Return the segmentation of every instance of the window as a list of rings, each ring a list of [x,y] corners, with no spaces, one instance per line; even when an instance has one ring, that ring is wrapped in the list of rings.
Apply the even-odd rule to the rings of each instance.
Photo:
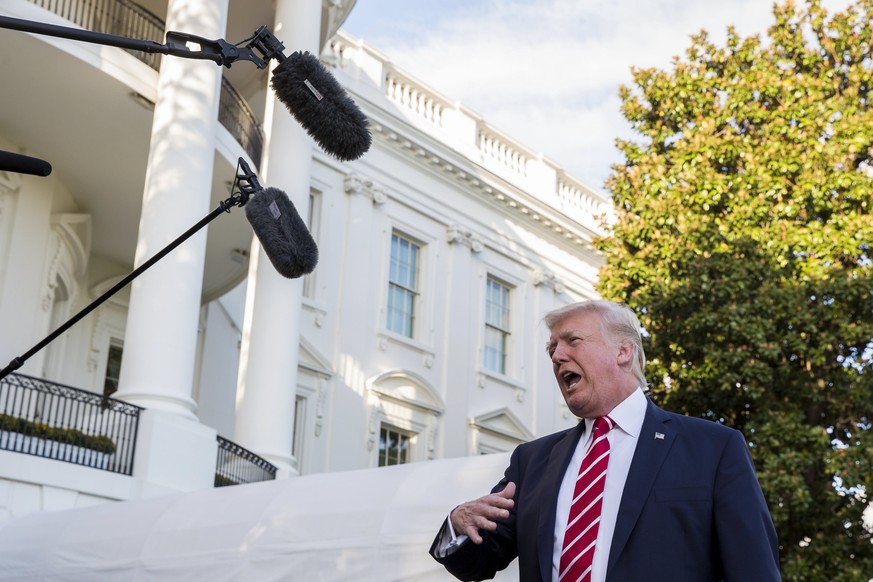
[[[320,192],[310,190],[307,223],[309,231],[316,243],[318,243],[321,206],[321,196]],[[315,272],[303,276],[303,296],[313,300],[315,293]]]
[[[486,287],[485,324],[485,333],[483,365],[485,369],[502,374],[506,374],[506,366],[507,346],[509,334],[509,287],[489,276]]]
[[[387,466],[409,463],[410,459],[410,443],[411,435],[388,425],[383,424],[380,429],[378,467]]]
[[[303,439],[305,424],[305,418],[307,399],[305,396],[297,395],[295,399],[294,414],[293,437],[291,450],[292,456],[295,462],[295,467],[300,473],[302,464]]]
[[[408,337],[413,337],[418,278],[420,246],[397,233],[392,233],[386,327],[389,330]]]
[[[445,406],[438,391],[423,378],[412,373],[401,370],[390,370],[373,379],[368,391],[369,413],[370,417],[367,423],[367,448],[370,454],[369,464],[374,467],[400,464],[436,458],[438,422]]]
[[[123,349],[123,345],[122,341],[115,338],[111,338],[109,347],[104,381],[103,396],[110,396],[117,391],[120,373]]]

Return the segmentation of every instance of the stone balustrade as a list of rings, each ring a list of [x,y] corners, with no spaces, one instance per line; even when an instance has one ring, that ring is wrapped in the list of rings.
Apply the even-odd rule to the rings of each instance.
[[[465,106],[451,101],[395,66],[387,57],[368,45],[340,31],[327,49],[326,59],[361,84],[380,93],[397,107],[398,113],[414,123],[421,132],[439,132],[439,140],[451,145],[455,151],[464,153],[470,161],[491,172],[523,191],[532,193],[536,199],[596,233],[604,233],[604,219],[608,225],[613,217],[612,204],[607,194],[596,190],[570,175],[557,164],[541,155],[533,152],[489,124],[480,116]],[[398,141],[398,136],[391,132],[389,138]],[[376,131],[382,130],[381,126],[376,125]]]

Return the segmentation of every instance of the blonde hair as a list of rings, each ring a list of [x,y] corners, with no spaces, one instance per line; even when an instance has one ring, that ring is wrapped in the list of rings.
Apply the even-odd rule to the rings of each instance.
[[[625,341],[630,341],[634,348],[634,357],[631,361],[631,371],[644,387],[646,383],[644,371],[646,360],[642,345],[641,332],[641,325],[634,311],[626,305],[605,300],[588,300],[567,305],[556,309],[546,314],[543,319],[550,332],[557,325],[571,315],[582,312],[594,312],[600,316],[601,330],[605,340],[617,345]]]

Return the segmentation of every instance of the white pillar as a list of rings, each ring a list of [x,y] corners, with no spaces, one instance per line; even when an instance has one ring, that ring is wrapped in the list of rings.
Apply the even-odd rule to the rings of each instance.
[[[0,369],[5,368],[13,358],[21,356],[53,330],[48,329],[49,311],[43,307],[46,288],[46,256],[50,232],[51,213],[55,178],[34,177],[0,171],[0,282]],[[27,360],[18,372],[41,377],[45,349],[43,349]]]
[[[255,239],[252,248],[248,283],[238,386],[234,441],[267,459],[279,468],[281,476],[295,474],[294,461],[291,454],[297,377],[302,293],[302,279],[287,280],[278,274]],[[288,194],[304,221],[308,214],[312,152],[312,141],[270,89],[266,105],[265,124],[268,129],[266,153],[262,167],[263,185],[279,188]],[[276,19],[272,32],[285,46],[286,56],[297,50],[319,54],[321,11],[321,1],[279,0],[276,6]]]
[[[139,266],[209,213],[210,206],[216,124],[222,68],[210,61],[164,56],[162,60],[142,207],[135,264]],[[116,397],[148,408],[170,412],[195,420],[196,405],[192,396],[198,324],[207,235],[205,227],[137,278],[132,287],[119,388]],[[168,8],[166,30],[186,32],[207,38],[218,38],[224,36],[227,14],[227,0],[170,0]]]

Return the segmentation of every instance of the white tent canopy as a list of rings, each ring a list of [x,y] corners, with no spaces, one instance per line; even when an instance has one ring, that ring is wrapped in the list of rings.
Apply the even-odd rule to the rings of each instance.
[[[451,506],[484,494],[499,480],[509,460],[508,453],[419,463],[383,468],[323,474],[54,512],[27,515],[0,525],[0,579],[7,581],[51,580],[55,582],[144,581],[319,581],[442,581],[454,579],[426,553],[436,532]],[[497,580],[517,580],[517,570],[513,564]]]

